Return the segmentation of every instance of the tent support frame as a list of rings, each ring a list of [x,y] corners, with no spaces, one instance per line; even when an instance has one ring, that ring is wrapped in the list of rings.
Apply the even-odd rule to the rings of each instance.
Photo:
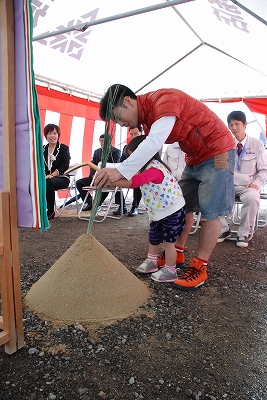
[[[84,23],[60,30],[51,32],[46,32],[33,38],[32,40],[35,41],[41,40],[50,37],[76,30],[84,32],[87,28],[92,26],[101,24],[137,15],[153,11],[189,2],[193,1],[195,0],[171,0],[166,3],[162,3],[147,7],[127,12],[108,17],[94,21]]]
[[[232,2],[249,14],[261,22],[265,25],[267,26],[267,21],[262,18],[258,15],[253,12],[243,5],[237,1],[235,0],[231,0]]]

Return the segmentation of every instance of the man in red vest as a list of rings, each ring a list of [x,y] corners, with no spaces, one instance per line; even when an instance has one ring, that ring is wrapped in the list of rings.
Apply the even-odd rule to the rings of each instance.
[[[232,135],[224,123],[204,104],[183,92],[176,89],[162,89],[142,95],[137,95],[130,89],[124,85],[116,84],[110,87],[100,101],[100,115],[102,119],[106,119],[109,98],[115,99],[112,114],[113,121],[123,127],[133,128],[142,125],[147,138],[130,157],[117,168],[111,169],[103,169],[97,173],[96,182],[97,187],[106,187],[122,177],[129,179],[161,149],[164,143],[171,143],[178,142],[185,154],[186,166],[179,182],[185,198],[187,215],[185,229],[176,242],[177,255],[180,263],[184,257],[183,252],[186,240],[193,224],[193,212],[200,211],[202,215],[202,222],[199,236],[198,251],[196,257],[191,258],[190,266],[183,276],[174,281],[174,286],[183,289],[193,289],[203,284],[207,278],[207,265],[220,233],[220,216],[227,215],[232,212],[234,200],[234,184],[233,179],[234,157],[234,141]]]

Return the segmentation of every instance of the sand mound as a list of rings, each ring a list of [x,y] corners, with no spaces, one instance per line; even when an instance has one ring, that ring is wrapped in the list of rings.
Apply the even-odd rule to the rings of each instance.
[[[81,321],[95,321],[120,319],[132,314],[149,299],[150,292],[146,285],[138,279],[124,266],[103,246],[91,235],[83,234],[75,242],[43,276],[30,289],[26,297],[26,304],[41,316],[49,320],[58,320],[73,323]]]

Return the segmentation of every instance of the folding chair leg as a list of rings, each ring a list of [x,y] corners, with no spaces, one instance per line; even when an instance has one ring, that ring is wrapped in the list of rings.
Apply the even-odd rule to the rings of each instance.
[[[113,192],[107,209],[103,219],[99,220],[95,219],[95,222],[101,222],[108,217],[108,218],[117,219],[121,219],[123,216],[123,192],[120,188],[120,197],[121,211],[120,215],[116,216],[112,215],[109,215],[108,213],[111,207],[112,201],[114,199],[117,192],[118,188],[115,188],[114,192]]]
[[[78,211],[78,218],[82,220],[87,220],[88,222],[89,218],[87,217],[82,217],[81,214],[83,207],[86,202],[87,198],[89,194],[89,191],[87,191],[86,195],[79,210]],[[77,205],[77,210],[78,208],[78,203]]]
[[[240,213],[240,206],[242,206],[242,202],[238,201],[235,201],[234,208],[232,216],[232,223],[235,225],[240,225],[240,218],[241,220]],[[251,228],[249,235],[247,239],[249,241],[251,240],[258,227],[258,220],[259,212],[258,212],[255,219],[254,224]],[[235,234],[237,234],[238,230],[232,230],[231,228],[231,232]],[[235,238],[230,237],[225,240],[236,240],[236,238]]]
[[[55,217],[60,217],[64,209],[66,202],[67,204],[69,193],[70,195],[70,188],[68,188],[68,191],[63,203],[64,204],[60,207],[62,208],[57,209],[56,207],[56,203],[55,206]],[[76,200],[77,202],[77,197]]]
[[[201,212],[198,212],[197,216],[195,213],[194,218],[195,223],[193,225],[191,229],[190,234],[195,234],[193,233],[197,232],[198,228],[200,228],[201,214]]]

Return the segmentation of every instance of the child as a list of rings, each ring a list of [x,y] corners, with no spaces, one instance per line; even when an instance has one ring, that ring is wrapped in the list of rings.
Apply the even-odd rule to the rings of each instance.
[[[171,282],[177,279],[176,264],[176,255],[175,242],[182,232],[185,224],[185,209],[184,207],[185,201],[178,183],[171,173],[169,167],[162,161],[158,152],[143,166],[138,174],[134,175],[132,179],[128,180],[124,178],[112,183],[113,185],[125,188],[141,188],[142,194],[149,216],[150,222],[148,258],[136,268],[137,271],[145,274],[152,273],[151,277],[154,281],[163,282]],[[162,242],[164,242],[166,261],[164,267],[159,270],[156,264],[159,247]],[[126,151],[128,155],[135,151],[141,142],[147,138],[143,135],[134,138],[127,146]]]

